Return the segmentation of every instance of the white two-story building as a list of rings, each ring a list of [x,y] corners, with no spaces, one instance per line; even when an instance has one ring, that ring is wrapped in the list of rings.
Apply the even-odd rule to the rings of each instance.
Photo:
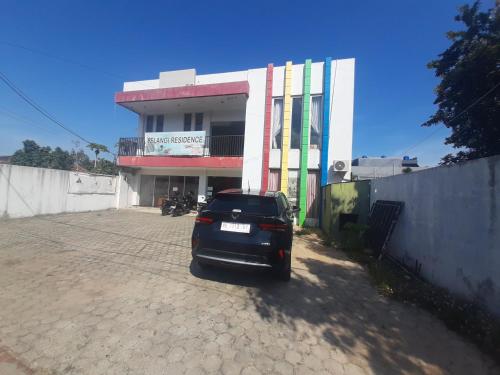
[[[336,181],[349,180],[352,151],[354,85],[354,59],[333,60],[328,58],[321,62],[306,61],[302,64],[287,63],[283,66],[275,66],[224,73],[197,75],[195,69],[161,72],[158,79],[124,83],[123,91],[115,94],[116,103],[138,114],[138,129],[135,137],[119,138],[118,164],[121,168],[119,207],[139,206],[158,206],[163,198],[192,191],[201,201],[226,188],[236,188],[268,190],[282,190],[292,202],[301,208],[298,223],[315,225],[320,207],[320,186]]]

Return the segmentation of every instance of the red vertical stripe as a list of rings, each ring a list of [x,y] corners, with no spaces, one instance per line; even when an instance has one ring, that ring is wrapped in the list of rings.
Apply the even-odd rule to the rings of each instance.
[[[268,190],[269,163],[270,143],[271,120],[272,98],[273,72],[273,64],[268,64],[267,68],[266,85],[265,111],[263,148],[262,169],[261,190]]]

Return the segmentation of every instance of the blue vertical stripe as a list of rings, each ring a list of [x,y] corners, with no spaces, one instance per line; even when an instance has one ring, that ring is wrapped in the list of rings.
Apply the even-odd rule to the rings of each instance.
[[[328,179],[328,158],[329,150],[330,116],[330,98],[331,94],[330,90],[331,80],[331,57],[327,57],[324,64],[323,85],[324,100],[323,103],[323,121],[322,136],[321,159],[321,186],[327,185]]]

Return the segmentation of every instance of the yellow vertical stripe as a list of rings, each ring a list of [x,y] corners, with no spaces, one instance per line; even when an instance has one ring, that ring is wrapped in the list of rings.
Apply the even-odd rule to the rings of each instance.
[[[292,61],[286,62],[285,71],[284,94],[284,102],[283,125],[281,161],[281,191],[286,194],[288,194],[288,159],[290,144],[291,120],[291,105],[292,107],[291,98],[292,74]]]

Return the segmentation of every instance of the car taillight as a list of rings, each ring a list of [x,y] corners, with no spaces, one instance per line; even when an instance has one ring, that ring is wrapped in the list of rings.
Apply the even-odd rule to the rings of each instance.
[[[196,223],[207,224],[211,224],[213,223],[213,219],[209,217],[196,217],[195,221]]]
[[[285,224],[276,224],[262,223],[258,225],[260,229],[266,231],[278,231],[283,232],[287,230],[288,226]]]

